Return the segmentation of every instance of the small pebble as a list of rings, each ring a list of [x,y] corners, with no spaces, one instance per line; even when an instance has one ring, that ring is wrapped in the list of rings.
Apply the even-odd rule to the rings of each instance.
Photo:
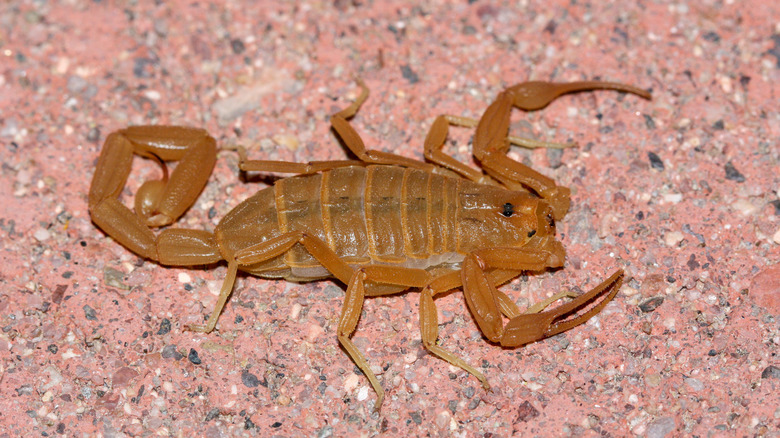
[[[157,335],[164,335],[170,332],[171,328],[171,321],[166,318],[164,318],[161,322],[159,328],[157,332]]]
[[[666,233],[664,237],[665,244],[670,247],[674,247],[678,245],[684,238],[683,234],[678,231],[671,231],[673,232]]]
[[[188,358],[193,364],[198,365],[202,363],[201,359],[200,359],[196,350],[194,349],[190,349],[188,356]]]
[[[776,314],[780,311],[780,262],[771,266],[765,267],[751,279],[749,289],[749,295],[756,304],[766,309],[770,312]]]
[[[695,378],[687,378],[683,380],[689,388],[690,387],[693,390],[698,392],[703,390],[705,388],[704,387],[703,383],[699,380]]]
[[[772,378],[776,379],[780,379],[780,368],[776,367],[777,366],[770,365],[762,371],[761,377],[765,379]]]
[[[745,181],[744,175],[740,173],[732,163],[730,160],[724,167],[725,169],[726,179],[734,181],[741,183]]]
[[[759,210],[759,208],[753,205],[749,200],[745,199],[739,199],[732,204],[733,207],[740,212],[743,216],[750,216],[756,214]]]
[[[651,422],[647,427],[647,432],[646,436],[649,438],[662,438],[667,436],[674,431],[676,427],[674,418],[670,417],[661,417]]]
[[[449,426],[451,418],[452,418],[450,412],[446,410],[441,410],[435,417],[434,421],[439,430],[443,430]]]
[[[300,314],[302,307],[300,304],[296,303],[291,307],[289,318],[291,320],[296,320]]]
[[[97,320],[96,313],[96,311],[88,305],[84,305],[83,308],[85,315],[85,317],[89,320],[93,320],[93,321]]]
[[[253,388],[259,386],[260,382],[256,375],[253,374],[246,370],[242,372],[241,378],[242,382],[246,387]]]
[[[171,358],[177,361],[183,358],[183,355],[176,350],[176,345],[166,345],[162,351],[161,356],[166,359]]]
[[[659,156],[653,152],[648,152],[648,156],[650,163],[651,167],[656,170],[663,171],[665,167],[663,162]]]
[[[41,242],[47,240],[51,237],[51,233],[47,230],[43,228],[38,228],[34,233],[33,237],[37,240]]]
[[[344,384],[344,388],[345,392],[350,392],[354,390],[357,386],[359,382],[359,376],[353,373],[352,373],[345,379]]]
[[[669,203],[676,204],[683,200],[682,199],[682,194],[674,193],[671,193],[663,195],[664,202]]]
[[[297,150],[301,146],[297,138],[291,135],[276,134],[272,137],[273,141],[282,146],[286,147],[288,150],[293,151]]]

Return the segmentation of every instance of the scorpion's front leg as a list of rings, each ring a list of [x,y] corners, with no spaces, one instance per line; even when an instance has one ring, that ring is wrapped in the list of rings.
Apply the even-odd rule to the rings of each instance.
[[[479,122],[478,120],[465,117],[449,115],[440,115],[434,121],[424,141],[424,155],[427,160],[455,172],[472,181],[484,184],[497,185],[497,181],[488,175],[465,164],[446,154],[442,150],[448,136],[450,126],[476,128]],[[516,136],[508,135],[506,140],[511,144],[531,149],[540,148],[560,149],[572,147],[575,143],[559,143],[549,142]]]
[[[212,234],[201,230],[168,229],[156,236],[149,227],[167,225],[177,219],[196,199],[209,177],[216,158],[216,142],[204,130],[191,128],[163,126],[136,126],[109,134],[102,149],[92,181],[89,194],[89,209],[92,220],[107,234],[140,256],[168,265],[191,265],[212,263],[222,259]],[[131,169],[133,154],[154,158],[161,162],[175,160],[180,161],[169,178],[144,183],[136,196],[136,213],[129,209],[117,199],[124,186]]]
[[[464,287],[462,272],[454,271],[438,277],[421,290],[420,307],[420,321],[422,342],[426,349],[443,360],[466,371],[476,377],[482,384],[484,389],[489,390],[490,386],[486,378],[482,373],[462,359],[445,349],[437,343],[438,337],[438,316],[434,300],[435,296],[449,290]],[[495,269],[488,272],[482,272],[486,276],[485,281],[494,286],[495,293],[495,306],[488,305],[493,312],[498,311],[505,316],[512,319],[522,314],[517,306],[506,294],[495,288],[495,285],[502,284],[520,274],[520,270],[505,270]],[[560,298],[567,297],[572,298],[576,296],[567,290],[529,308],[525,313],[534,313],[539,312]],[[540,266],[543,262],[538,258],[525,266]]]
[[[510,143],[507,138],[510,121],[510,114],[513,106],[528,111],[541,109],[562,94],[595,89],[612,89],[632,93],[648,99],[650,95],[647,91],[628,85],[618,83],[598,81],[585,81],[560,84],[534,81],[517,84],[503,91],[487,109],[479,121],[474,138],[473,154],[480,162],[485,171],[510,189],[529,188],[548,201],[553,208],[555,220],[559,220],[567,213],[569,205],[569,191],[566,187],[557,186],[553,180],[506,156]]]

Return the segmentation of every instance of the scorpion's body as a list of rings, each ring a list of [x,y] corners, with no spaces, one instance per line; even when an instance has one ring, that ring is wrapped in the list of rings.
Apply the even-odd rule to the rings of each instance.
[[[324,241],[337,256],[356,269],[374,264],[419,269],[457,270],[466,255],[479,248],[501,246],[521,246],[533,237],[553,234],[551,211],[545,202],[529,194],[476,183],[460,178],[437,174],[427,170],[384,165],[342,167],[315,174],[282,179],[239,204],[217,226],[214,233],[225,258],[230,258],[235,251],[295,231],[306,232]],[[303,246],[296,246],[283,254],[261,263],[239,268],[256,275],[302,281],[332,277],[332,273],[325,268]],[[504,224],[513,220],[523,224],[513,229]]]
[[[488,108],[479,121],[439,115],[425,140],[425,156],[434,165],[367,148],[348,121],[367,97],[367,87],[354,103],[331,118],[332,127],[359,160],[300,163],[246,160],[244,150],[239,148],[241,170],[295,173],[300,175],[282,179],[239,204],[219,223],[214,232],[169,227],[155,234],[151,228],[170,225],[192,205],[204,187],[216,160],[216,140],[202,129],[166,126],[134,126],[109,134],[101,152],[90,189],[89,206],[92,219],[103,231],[140,256],[167,265],[189,266],[228,261],[228,271],[217,303],[206,325],[190,329],[207,332],[214,329],[240,270],[262,276],[304,281],[334,277],[347,285],[336,337],[369,380],[377,393],[377,410],[385,394],[369,365],[350,337],[357,326],[365,297],[394,294],[411,288],[419,292],[421,337],[426,350],[474,375],[488,388],[482,373],[438,344],[438,323],[434,297],[452,289],[461,289],[479,328],[490,341],[509,347],[529,343],[573,328],[597,314],[618,292],[624,275],[620,270],[584,295],[561,293],[523,312],[498,286],[525,271],[537,271],[564,266],[565,249],[555,238],[555,221],[563,218],[569,207],[569,189],[505,156],[510,140],[528,147],[552,144],[507,136],[512,105],[529,110],[541,108],[562,93],[605,87],[630,92],[649,98],[644,90],[616,83],[588,81],[564,84],[528,81],[506,89]],[[145,181],[136,194],[135,213],[118,200],[129,174],[134,153],[158,160],[166,173],[162,181]],[[473,153],[485,172],[468,167],[441,152],[451,124],[476,127]],[[575,299],[548,311],[544,308],[564,296]],[[168,179],[166,161],[179,161]]]

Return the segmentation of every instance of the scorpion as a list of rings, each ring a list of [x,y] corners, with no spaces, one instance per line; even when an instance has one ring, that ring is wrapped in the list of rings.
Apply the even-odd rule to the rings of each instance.
[[[369,150],[349,121],[368,97],[368,87],[358,78],[361,93],[348,107],[331,116],[331,127],[357,159],[301,163],[247,159],[246,151],[237,145],[240,170],[295,174],[261,190],[232,209],[212,231],[168,227],[156,234],[151,229],[171,225],[195,202],[212,172],[217,156],[216,140],[203,129],[177,126],[133,126],[108,134],[99,156],[88,196],[89,211],[93,222],[110,237],[139,256],[168,266],[195,266],[227,261],[227,271],[217,302],[205,325],[186,326],[188,330],[211,333],[233,288],[238,269],[255,276],[300,281],[334,278],[347,285],[336,338],[376,391],[375,411],[381,407],[385,393],[362,353],[352,341],[365,299],[415,290],[420,294],[419,317],[422,343],[429,352],[475,376],[486,390],[491,387],[482,373],[438,343],[438,318],[434,298],[448,291],[460,289],[481,333],[492,343],[515,348],[577,327],[601,311],[618,293],[625,275],[621,269],[585,294],[561,292],[523,311],[498,287],[525,272],[562,268],[566,251],[555,236],[556,222],[564,217],[570,205],[570,190],[506,155],[511,144],[529,147],[564,147],[568,145],[509,136],[510,115],[513,106],[526,111],[540,110],[562,94],[597,89],[617,90],[650,99],[650,92],[629,85],[602,81],[557,82],[523,82],[503,90],[478,120],[447,115],[437,116],[424,142],[424,162],[383,151]],[[136,192],[133,211],[118,199],[130,173],[134,154],[154,160],[163,168],[163,179],[144,182]],[[472,152],[482,171],[465,164],[443,152],[450,125],[474,128]],[[549,310],[544,310],[563,297],[570,300]],[[169,176],[165,162],[178,162]]]

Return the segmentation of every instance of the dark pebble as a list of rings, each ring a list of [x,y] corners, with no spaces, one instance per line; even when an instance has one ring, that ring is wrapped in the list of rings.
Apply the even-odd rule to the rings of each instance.
[[[648,152],[648,157],[652,168],[657,170],[662,171],[665,169],[664,163],[663,162],[658,155],[653,152]]]
[[[160,326],[157,335],[164,335],[170,332],[171,330],[171,321],[166,318],[165,318],[161,321]]]
[[[741,183],[746,180],[744,176],[734,166],[730,160],[725,166],[726,179],[735,181]]]
[[[777,367],[773,365],[771,365],[766,368],[762,371],[761,377],[765,379],[768,378],[780,379],[780,368]]]
[[[643,312],[648,313],[653,311],[663,303],[664,299],[663,297],[654,297],[645,301],[638,306]]]
[[[201,359],[200,359],[196,350],[191,348],[188,355],[188,358],[193,364],[198,365],[202,363]]]
[[[410,84],[414,84],[418,82],[419,82],[419,76],[407,65],[402,65],[401,68],[402,76],[409,81]]]
[[[230,44],[234,54],[240,54],[244,52],[245,50],[245,46],[243,42],[239,39],[231,39]]]
[[[89,320],[96,321],[97,319],[96,315],[96,311],[88,305],[84,305],[83,308],[85,315],[85,317]]]
[[[243,370],[241,377],[242,383],[246,386],[251,388],[259,386],[260,382],[258,378],[253,374],[246,370]]]
[[[519,406],[518,411],[517,422],[525,422],[540,415],[539,411],[535,408],[526,400]]]

